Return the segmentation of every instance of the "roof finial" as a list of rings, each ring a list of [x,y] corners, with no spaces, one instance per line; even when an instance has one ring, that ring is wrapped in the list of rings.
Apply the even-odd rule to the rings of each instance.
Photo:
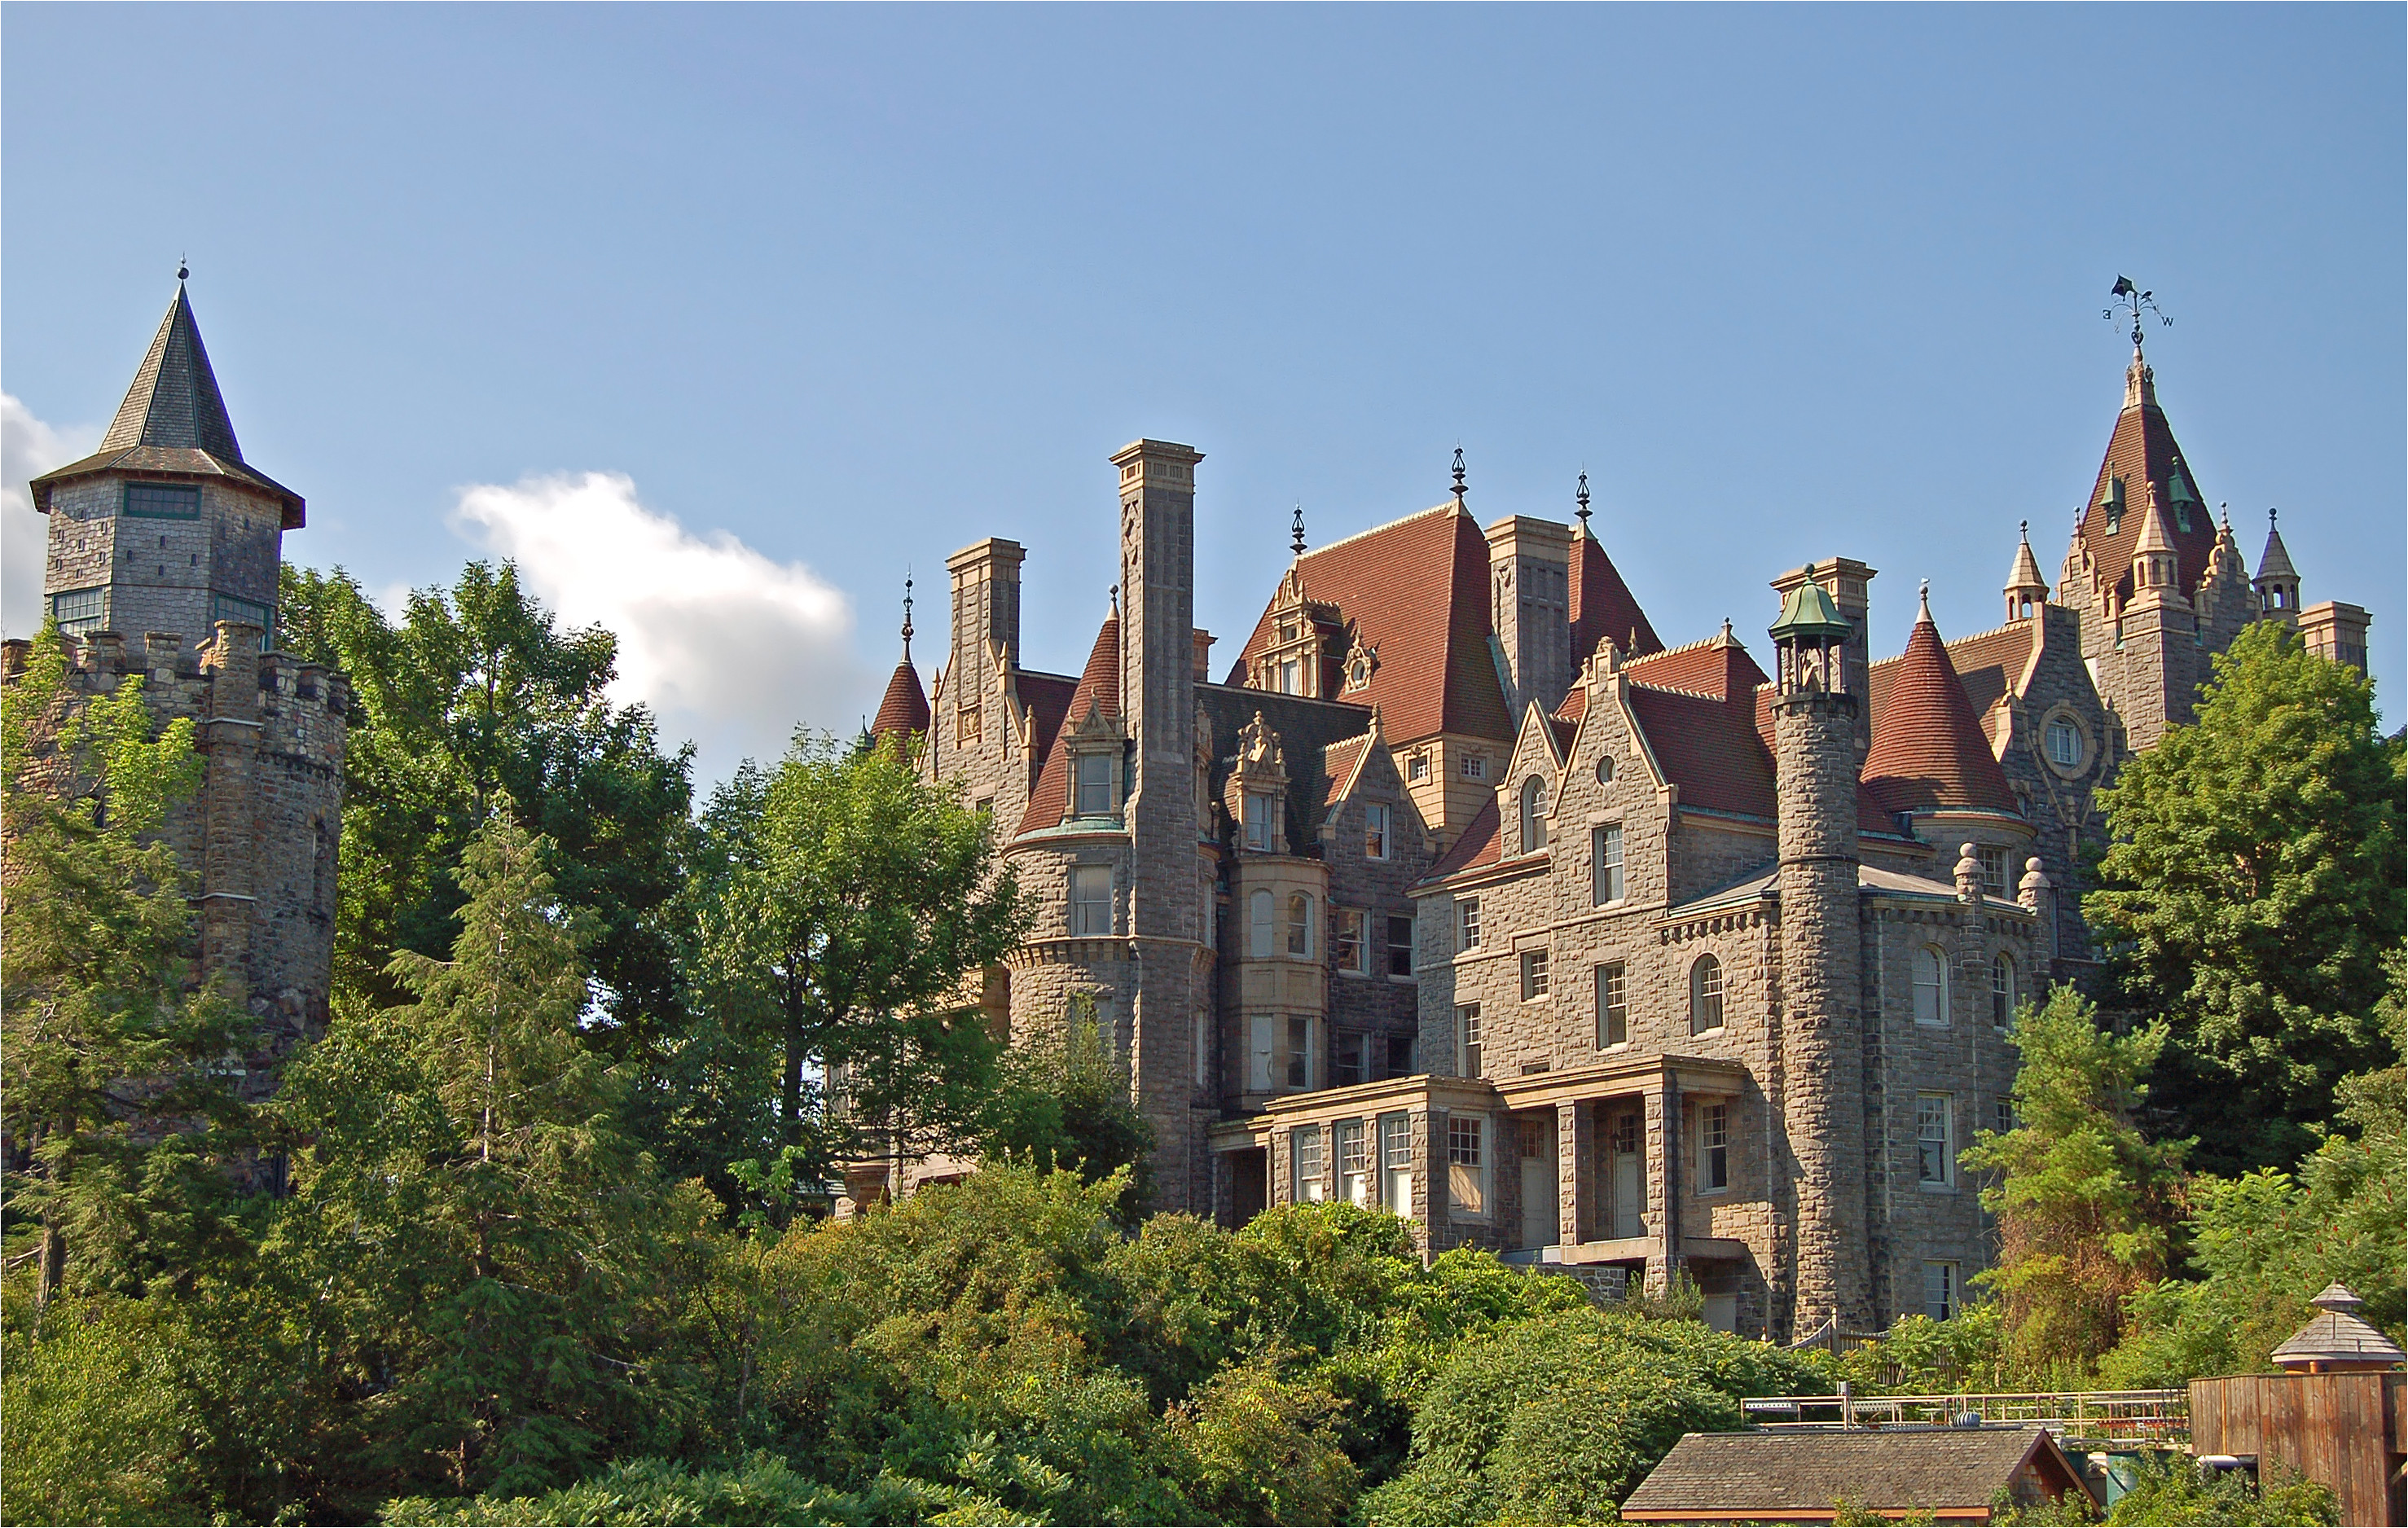
[[[2028,519],[2019,521],[2019,529],[2022,541],[2028,546]]]
[[[1459,443],[1455,450],[1453,461],[1453,493],[1456,506],[1461,507],[1467,492],[1465,478],[1466,474],[1464,452]]]
[[[2270,530],[2273,529],[2278,514],[2278,509],[2270,506],[2269,512]]]
[[[1110,586],[1109,596],[1111,612],[1115,618],[1119,614],[1118,594],[1119,586],[1116,582]]]
[[[179,265],[177,276],[179,285],[187,280],[189,277],[188,264],[184,256],[179,255]]]
[[[2222,523],[2227,532],[2230,528],[2229,501],[2223,501],[2219,505]]]
[[[1587,477],[1584,468],[1580,472],[1575,498],[1578,507],[1576,514],[1582,524],[1584,534],[1587,531],[1591,513],[1589,490]]]
[[[900,632],[903,648],[903,660],[908,663],[910,657],[910,644],[914,632],[911,617],[913,580],[907,566],[907,576],[903,602],[903,619]]]
[[[1920,580],[1918,623],[1932,623],[1932,618],[1928,604],[1928,578]]]
[[[1307,550],[1302,509],[1300,502],[1294,507],[1291,531],[1293,553],[1299,557]]]

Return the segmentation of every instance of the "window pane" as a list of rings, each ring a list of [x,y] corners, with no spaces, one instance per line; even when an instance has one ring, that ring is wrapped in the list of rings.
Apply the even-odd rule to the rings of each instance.
[[[1950,1094],[1926,1093],[1917,1097],[1917,1146],[1919,1180],[1926,1184],[1946,1186],[1954,1182],[1953,1110]]]
[[[1310,1021],[1303,1018],[1291,1018],[1288,1022],[1288,1052],[1286,1075],[1289,1088],[1305,1089],[1312,1087],[1310,1058]]]
[[[1623,875],[1623,828],[1617,824],[1598,827],[1594,833],[1593,850],[1595,868],[1594,901],[1600,905],[1619,900],[1624,896]]]
[[[1389,807],[1374,802],[1366,807],[1366,857],[1375,860],[1386,859],[1389,826]]]
[[[1249,848],[1267,850],[1271,845],[1270,823],[1270,798],[1262,793],[1249,793],[1245,798],[1245,819],[1246,841]]]
[[[55,593],[51,598],[51,613],[63,633],[79,635],[107,629],[108,591],[103,587]]]
[[[1321,1202],[1326,1198],[1322,1133],[1318,1126],[1297,1127],[1291,1134],[1291,1151],[1294,1164],[1295,1184],[1294,1198],[1300,1203]]]
[[[197,486],[182,486],[138,482],[126,484],[122,512],[131,517],[192,520],[199,517],[199,490]]]
[[[2002,953],[1994,958],[1992,968],[1991,1001],[1993,1026],[2006,1028],[2012,1018],[2015,1004],[2015,987],[2013,961]]]
[[[1625,967],[1619,962],[1596,967],[1595,978],[1598,1027],[1598,1044],[1600,1049],[1628,1042]]]
[[[1364,938],[1366,915],[1358,910],[1340,910],[1337,916],[1337,946],[1333,952],[1337,965],[1341,971],[1356,974],[1368,973],[1368,963]]]
[[[1268,959],[1273,954],[1273,895],[1268,890],[1256,890],[1250,895],[1250,957],[1256,959]]]
[[[1521,958],[1522,995],[1525,1001],[1547,995],[1549,989],[1548,951],[1525,951]]]
[[[1293,957],[1309,958],[1312,953],[1312,899],[1309,894],[1299,893],[1292,894],[1289,900],[1286,942],[1286,952]]]
[[[1461,929],[1460,948],[1467,950],[1478,947],[1481,941],[1480,916],[1480,901],[1476,898],[1468,898],[1457,904]]]
[[[1930,1025],[1946,1024],[1945,964],[1944,955],[1937,947],[1926,946],[1917,950],[1913,959],[1913,976],[1914,1016],[1916,1022]]]
[[[1386,1041],[1386,1060],[1384,1075],[1390,1078],[1402,1078],[1415,1075],[1413,1061],[1414,1039],[1408,1035],[1389,1035]]]
[[[1089,753],[1078,756],[1078,799],[1075,809],[1078,815],[1092,816],[1108,814],[1111,808],[1110,770],[1111,762],[1107,754]]]
[[[1459,1006],[1456,1011],[1458,1041],[1461,1052],[1460,1061],[1462,1075],[1469,1077],[1481,1076],[1482,1024],[1480,1005],[1476,1004]]]
[[[1334,1037],[1331,1082],[1336,1087],[1351,1086],[1365,1081],[1365,1061],[1369,1037],[1359,1034],[1340,1034]]]
[[[1410,917],[1390,916],[1387,921],[1388,973],[1393,977],[1410,977],[1413,975],[1413,920]]]
[[[1071,933],[1077,936],[1103,936],[1111,934],[1112,869],[1109,866],[1073,866],[1071,873]]]
[[[1703,1033],[1724,1026],[1724,998],[1722,976],[1718,961],[1713,955],[1701,956],[1692,968],[1691,982],[1692,1033]]]

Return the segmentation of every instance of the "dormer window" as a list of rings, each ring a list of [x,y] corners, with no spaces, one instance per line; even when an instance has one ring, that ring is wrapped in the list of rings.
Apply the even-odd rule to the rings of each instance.
[[[1271,820],[1271,798],[1264,793],[1248,793],[1244,799],[1244,828],[1246,848],[1268,852],[1272,847]]]
[[[1077,788],[1075,814],[1082,817],[1109,816],[1114,809],[1111,772],[1113,761],[1107,753],[1088,752],[1076,756]]]
[[[1281,660],[1278,665],[1276,678],[1276,689],[1282,693],[1294,695],[1302,693],[1302,667],[1300,660],[1292,657]]]

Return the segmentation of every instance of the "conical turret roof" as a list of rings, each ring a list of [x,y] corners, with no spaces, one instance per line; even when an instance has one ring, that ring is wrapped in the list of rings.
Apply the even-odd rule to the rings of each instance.
[[[1928,597],[1873,721],[1873,738],[1863,771],[1864,783],[1883,807],[1893,813],[1957,809],[2019,811],[2015,796],[1989,744],[1928,610]]]
[[[882,741],[891,735],[925,734],[932,713],[914,665],[908,657],[899,662],[887,686],[870,730],[873,736]]]
[[[283,502],[282,528],[298,529],[305,521],[303,498],[248,465],[243,457],[181,279],[178,291],[97,452],[45,475],[31,483],[36,508],[48,513],[51,489],[61,482],[107,471],[162,477],[214,476],[237,479],[275,494]]]
[[[1569,572],[1570,620],[1575,665],[1594,654],[1601,641],[1611,639],[1625,659],[1664,650],[1662,642],[1610,558],[1584,522],[1573,541]]]
[[[2133,559],[2151,553],[2175,553],[2177,550],[2156,495],[2153,492],[2148,494],[2139,537],[2133,548]]]
[[[2044,597],[2048,587],[2029,544],[2027,527],[2016,550],[2005,590],[2009,592],[2035,589]]]
[[[2299,576],[2290,560],[2270,510],[2269,535],[2256,577],[2260,580],[2272,578],[2297,579]]]

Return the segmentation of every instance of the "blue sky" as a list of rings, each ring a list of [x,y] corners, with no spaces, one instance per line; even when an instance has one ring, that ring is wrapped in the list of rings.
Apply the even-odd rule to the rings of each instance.
[[[1201,450],[1198,618],[1233,650],[1283,569],[1289,507],[1301,501],[1316,545],[1440,501],[1460,440],[1477,514],[1569,514],[1575,474],[1590,472],[1602,539],[1669,642],[1706,636],[1726,615],[1761,653],[1774,573],[1819,554],[1873,564],[1877,650],[1901,647],[1923,577],[1945,635],[1994,626],[2020,519],[2053,581],[2119,405],[2127,345],[2099,313],[2119,271],[2155,289],[2175,326],[2150,333],[2161,397],[2208,500],[2227,502],[2253,563],[2273,505],[2310,598],[2364,604],[2386,701],[2403,676],[2404,10],[2399,7],[34,7],[0,8],[0,383],[8,396],[7,629],[29,625],[39,544],[21,478],[105,426],[189,255],[195,306],[249,458],[310,499],[288,559],[347,567],[375,591],[449,579],[467,556],[514,552],[564,610],[627,632],[630,680],[719,772],[802,722],[850,730],[894,664],[896,594],[907,564],[920,576],[922,654],[939,650],[946,553],[988,534],[1026,544],[1026,661],[1076,671],[1113,578],[1111,450],[1145,434]]]

